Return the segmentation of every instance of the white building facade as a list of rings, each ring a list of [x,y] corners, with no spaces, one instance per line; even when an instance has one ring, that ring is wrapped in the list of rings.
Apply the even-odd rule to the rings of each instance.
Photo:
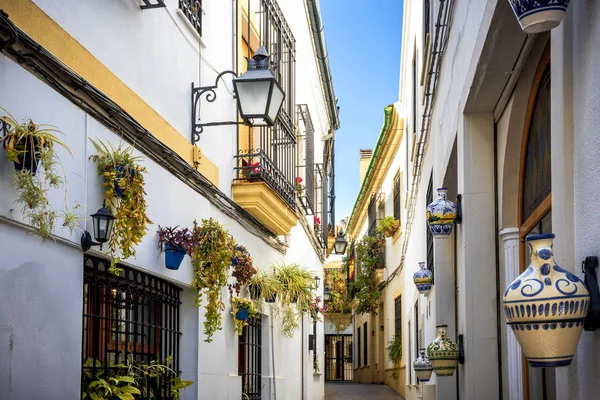
[[[266,306],[250,331],[239,337],[234,330],[229,293],[223,286],[223,326],[207,344],[203,333],[204,305],[195,308],[194,271],[188,256],[178,270],[167,270],[156,232],[160,226],[193,228],[193,223],[213,217],[249,252],[257,269],[265,272],[278,263],[299,264],[322,279],[329,224],[334,220],[332,209],[334,134],[339,125],[331,77],[324,51],[318,1],[284,0],[221,1],[159,0],[94,2],[34,0],[0,0],[0,8],[5,12],[0,29],[0,106],[19,120],[53,125],[71,152],[57,149],[66,177],[65,191],[49,190],[51,207],[76,204],[82,227],[71,233],[58,222],[54,236],[41,242],[22,212],[12,183],[16,172],[11,162],[0,156],[0,236],[5,257],[0,269],[0,397],[8,399],[80,399],[82,366],[89,351],[140,352],[149,357],[173,357],[177,372],[194,384],[182,392],[182,399],[241,399],[244,392],[251,399],[321,399],[324,394],[323,377],[313,369],[314,350],[309,351],[310,316],[304,315],[293,338],[282,337],[280,319]],[[148,229],[133,257],[122,260],[123,273],[118,279],[105,272],[111,260],[106,247],[83,251],[80,245],[82,230],[92,231],[92,215],[103,205],[103,183],[91,158],[97,152],[89,139],[132,146],[147,171],[145,177]],[[245,55],[255,52],[261,43],[270,51],[272,68],[286,95],[275,129],[240,126],[230,73],[215,82],[218,74],[230,70],[238,75],[246,70]],[[89,295],[97,282],[130,293],[130,308],[114,332],[85,323],[95,298]],[[257,182],[261,189],[252,195],[236,189],[245,184],[246,172],[255,161],[263,172]],[[194,104],[192,88],[215,86]],[[170,307],[151,310],[152,295],[163,299]],[[295,186],[295,177],[301,177],[306,188],[299,194]],[[317,360],[323,366],[322,343],[317,343]],[[315,296],[322,296],[322,285],[315,289]],[[125,345],[110,335],[122,335]],[[316,328],[322,338],[322,321]]]
[[[529,367],[507,322],[501,304],[504,290],[527,266],[524,238],[531,233],[555,233],[554,252],[557,264],[583,279],[581,264],[588,256],[598,256],[596,223],[587,216],[594,214],[597,192],[591,178],[599,163],[591,155],[600,144],[591,127],[597,125],[597,66],[599,61],[597,7],[593,2],[571,2],[562,24],[550,31],[528,35],[523,33],[508,1],[406,1],[404,5],[400,90],[398,112],[404,120],[403,133],[395,136],[402,142],[375,189],[383,205],[381,216],[392,216],[394,196],[391,184],[396,173],[403,175],[400,199],[402,206],[399,238],[386,238],[386,257],[380,309],[376,316],[356,316],[355,330],[367,323],[370,357],[354,368],[357,378],[364,368],[366,376],[359,381],[388,383],[407,399],[569,399],[592,398],[598,389],[598,333],[584,330],[571,366],[545,369]],[[452,377],[433,377],[429,383],[418,382],[411,366],[419,347],[425,347],[435,339],[437,325],[448,325],[448,337],[456,342],[461,334],[464,359]],[[450,238],[441,241],[427,236],[426,207],[436,196],[436,188],[448,187],[448,198],[454,202],[459,193],[462,197],[462,220]],[[395,305],[400,299],[403,361],[395,367],[383,354],[382,348],[394,336]],[[427,296],[419,295],[411,279],[421,261],[434,273],[434,287]],[[367,224],[352,216],[349,231],[357,232],[354,240],[366,233]],[[401,376],[395,380],[386,374],[397,369]],[[385,368],[374,369],[372,364],[384,362]],[[383,130],[377,145],[385,138]]]

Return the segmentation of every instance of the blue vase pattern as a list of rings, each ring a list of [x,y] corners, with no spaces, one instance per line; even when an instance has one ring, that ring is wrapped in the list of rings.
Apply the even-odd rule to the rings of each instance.
[[[552,249],[553,234],[530,235],[526,239],[531,256],[528,268],[507,287],[504,293],[504,310],[509,324],[531,366],[536,367],[557,367],[570,365],[580,337],[590,301],[589,293],[584,283],[577,276],[555,264]]]
[[[542,32],[552,29],[560,24],[568,7],[570,0],[508,0],[524,32],[529,34]]]
[[[422,294],[428,294],[432,288],[433,280],[433,276],[430,270],[425,268],[425,262],[419,262],[420,269],[413,275],[413,280],[418,290]]]
[[[425,353],[426,349],[421,347],[420,352],[420,356],[414,360],[413,364],[413,368],[416,373],[417,378],[422,382],[428,382],[430,379],[433,371],[433,367],[431,363]]]
[[[455,204],[447,199],[447,188],[438,188],[438,198],[427,207],[427,221],[429,229],[435,238],[444,239],[450,236],[455,223],[457,208]]]

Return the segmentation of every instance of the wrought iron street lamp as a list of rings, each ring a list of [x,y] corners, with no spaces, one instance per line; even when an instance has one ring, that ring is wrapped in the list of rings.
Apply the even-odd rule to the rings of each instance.
[[[248,70],[239,76],[233,71],[229,70],[220,73],[217,77],[214,85],[195,88],[192,83],[192,115],[193,121],[192,144],[198,142],[201,134],[206,126],[238,125],[243,124],[253,126],[273,126],[280,111],[285,97],[285,93],[273,74],[269,69],[269,55],[264,47],[260,46],[254,54],[253,60],[248,60]],[[237,100],[237,105],[242,121],[200,122],[198,104],[203,95],[208,102],[215,102],[217,95],[215,91],[221,78],[228,74],[234,75],[233,83],[234,87],[234,96]]]
[[[104,205],[104,206],[95,213],[91,215],[93,223],[93,230],[95,242],[92,240],[91,235],[88,231],[84,231],[81,238],[81,246],[84,251],[88,250],[93,246],[97,246],[99,245],[102,250],[102,244],[107,242],[110,238],[115,217]]]
[[[342,255],[340,254],[345,254],[348,242],[346,240],[343,235],[343,231],[340,231],[337,238],[336,239],[334,244],[334,248],[335,254]]]

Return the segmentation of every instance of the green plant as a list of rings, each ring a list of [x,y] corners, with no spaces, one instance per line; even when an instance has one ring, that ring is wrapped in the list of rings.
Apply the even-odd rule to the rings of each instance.
[[[381,294],[378,283],[375,279],[375,270],[378,263],[381,251],[385,240],[380,232],[373,236],[364,236],[356,245],[357,260],[360,267],[356,276],[355,281],[351,284],[358,302],[356,312],[360,314],[370,313],[376,316],[376,311],[379,305],[379,298]]]
[[[170,227],[161,228],[159,225],[159,229],[157,232],[159,236],[158,244],[161,250],[165,250],[167,248],[176,249],[180,247],[184,248],[187,254],[190,256],[194,246],[193,233],[186,228],[180,228],[177,226],[172,228]]]
[[[44,240],[54,234],[57,220],[63,219],[62,227],[69,229],[71,234],[79,225],[79,217],[74,211],[79,207],[76,203],[70,210],[66,203],[66,181],[64,172],[58,156],[55,150],[57,146],[63,147],[70,153],[68,146],[57,138],[56,133],[63,134],[51,125],[35,124],[31,119],[19,124],[12,115],[2,108],[1,109],[9,115],[0,117],[0,121],[7,124],[7,132],[0,140],[6,152],[6,158],[22,168],[16,172],[13,184],[18,193],[17,203],[22,205],[22,212],[29,223]],[[59,189],[64,187],[65,208],[57,211],[51,207],[48,199],[49,189]],[[25,165],[27,158],[29,153],[30,165]],[[42,167],[36,172],[38,163]]]
[[[204,331],[206,342],[211,342],[213,333],[222,329],[222,317],[221,313],[224,309],[221,290],[227,283],[227,271],[231,264],[231,260],[234,255],[234,250],[235,243],[231,235],[215,219],[203,219],[200,225],[195,224],[193,232],[194,238],[194,248],[191,255],[194,272],[194,280],[192,284],[197,293],[196,305],[200,307],[202,300],[202,295],[206,296]]]
[[[396,368],[400,364],[402,357],[402,340],[401,335],[394,335],[388,343],[386,350],[388,358],[394,365]],[[392,376],[395,379],[397,379],[398,375],[397,369],[393,371]]]
[[[108,400],[116,397],[121,400],[135,400],[134,395],[141,395],[141,391],[136,386],[136,382],[134,378],[130,373],[128,367],[124,365],[113,365],[107,372],[103,369],[100,361],[89,358],[85,361],[83,370],[82,389],[83,399],[100,400]]]
[[[236,332],[241,336],[243,332],[243,328],[248,325],[248,320],[253,319],[251,318],[256,318],[259,314],[256,309],[252,300],[238,297],[232,297],[232,314],[234,318],[234,327]],[[237,319],[237,312],[241,309],[248,309],[248,319],[246,320],[241,320]]]
[[[99,175],[104,178],[105,200],[106,205],[116,218],[113,226],[113,230],[108,244],[110,249],[112,258],[110,270],[118,275],[121,270],[116,266],[120,259],[117,255],[117,250],[121,250],[121,256],[126,259],[136,254],[135,246],[140,243],[147,230],[147,224],[151,223],[146,213],[147,207],[145,197],[146,193],[144,187],[144,175],[146,168],[138,164],[142,157],[133,156],[133,147],[125,146],[121,142],[117,148],[110,144],[106,144],[100,140],[96,141],[90,139],[94,145],[98,154],[89,156],[97,165]]]
[[[232,296],[234,290],[238,296],[242,288],[247,287],[250,283],[252,278],[257,272],[253,265],[252,259],[249,253],[245,247],[237,244],[234,251],[234,257],[231,259],[233,268],[232,275],[236,282],[228,284],[228,290]]]
[[[388,236],[392,236],[395,231],[396,231],[398,227],[397,220],[395,220],[395,218],[391,216],[387,216],[380,221],[377,227],[377,232]]]
[[[262,299],[271,299],[282,291],[282,283],[276,278],[274,274],[262,271],[257,271],[257,273],[252,276],[250,280],[249,290],[251,295],[252,300],[256,309],[262,311],[263,304]]]
[[[325,283],[330,289],[330,299],[326,303],[328,312],[333,313],[350,313],[351,311],[348,300],[348,293],[346,279],[346,266],[342,269],[336,269],[338,270],[331,269],[327,270],[327,274],[325,276]]]
[[[293,337],[295,331],[298,327],[298,321],[302,314],[310,312],[310,304],[313,298],[314,279],[312,273],[296,264],[286,264],[282,263],[275,266],[274,276],[281,284],[281,290],[280,294],[282,334],[287,337]]]
[[[180,376],[171,368],[173,361],[171,356],[167,357],[162,363],[157,360],[152,360],[149,364],[145,364],[136,362],[131,354],[128,356],[128,366],[130,374],[134,379],[138,387],[141,388],[141,396],[145,399],[153,400],[165,398],[161,393],[155,393],[155,388],[161,383],[168,382],[172,384],[168,391],[168,398],[175,400],[180,400],[180,390],[192,385],[194,382],[187,380],[182,380]]]

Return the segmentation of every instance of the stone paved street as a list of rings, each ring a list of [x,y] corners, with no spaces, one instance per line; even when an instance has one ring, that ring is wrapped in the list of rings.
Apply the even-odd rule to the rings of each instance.
[[[376,384],[341,383],[325,383],[325,399],[328,400],[381,400],[402,400],[402,398],[386,385]]]

